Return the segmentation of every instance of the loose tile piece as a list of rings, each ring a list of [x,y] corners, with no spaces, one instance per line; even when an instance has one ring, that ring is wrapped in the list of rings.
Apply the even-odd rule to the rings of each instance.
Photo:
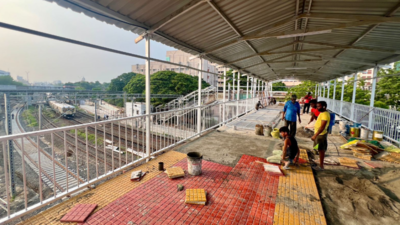
[[[166,172],[169,178],[174,178],[183,177],[185,174],[182,168],[180,167],[171,167],[173,168],[168,168],[167,167]]]
[[[206,193],[204,189],[186,189],[186,194],[185,203],[192,204],[205,205],[206,203]]]
[[[97,206],[97,204],[76,204],[74,208],[69,211],[60,221],[63,222],[78,222],[82,223],[85,222],[86,218],[92,213]]]

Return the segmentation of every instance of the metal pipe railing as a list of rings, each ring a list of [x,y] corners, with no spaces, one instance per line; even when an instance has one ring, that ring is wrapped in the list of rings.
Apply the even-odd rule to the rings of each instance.
[[[368,129],[372,131],[377,130],[382,131],[385,139],[396,144],[400,144],[400,112],[391,110],[364,105],[325,98],[319,97],[318,101],[326,101],[328,106],[329,110],[350,121],[358,123],[361,123],[363,127]],[[370,114],[372,119],[372,123],[369,122]]]
[[[0,175],[5,179],[5,183],[1,186],[4,200],[7,204],[6,210],[0,209],[0,223],[8,222],[39,209],[73,193],[82,190],[91,185],[116,174],[127,168],[131,167],[189,139],[198,136],[203,132],[213,129],[237,118],[237,115],[242,115],[252,110],[255,99],[245,99],[236,101],[229,101],[150,114],[150,154],[146,154],[146,129],[145,116],[137,116],[76,125],[30,132],[25,132],[22,125],[18,126],[20,133],[0,137],[0,147],[3,152],[3,171]],[[22,172],[22,182],[16,182],[17,190],[21,190],[11,197],[10,177],[13,176],[8,168],[8,144],[10,140],[16,142],[15,146],[21,157],[21,165],[14,165],[15,170]],[[200,132],[197,131],[198,119],[198,110],[201,114]],[[15,121],[19,125],[18,114]],[[22,201],[12,201],[11,199],[19,199]],[[49,121],[43,120],[49,125]]]

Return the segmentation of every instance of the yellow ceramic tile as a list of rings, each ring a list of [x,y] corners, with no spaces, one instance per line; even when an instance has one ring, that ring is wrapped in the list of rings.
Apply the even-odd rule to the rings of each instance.
[[[307,164],[307,166],[294,167],[290,170],[285,171],[286,176],[279,178],[277,198],[276,199],[276,205],[274,215],[274,224],[279,225],[303,224],[318,225],[325,225],[326,221],[320,200],[319,195],[311,168]],[[306,150],[301,149],[300,158],[304,159],[308,161],[308,158]]]
[[[180,167],[171,167],[173,168],[168,168],[167,167],[166,172],[169,178],[174,178],[183,177],[185,175],[183,169]]]
[[[206,193],[204,189],[186,189],[186,194],[185,203],[192,204],[198,204],[205,205],[206,201]]]

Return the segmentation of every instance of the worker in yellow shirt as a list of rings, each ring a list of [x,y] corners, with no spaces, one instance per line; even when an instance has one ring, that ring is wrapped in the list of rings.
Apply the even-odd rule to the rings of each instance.
[[[328,129],[330,122],[330,114],[327,110],[327,104],[325,101],[321,101],[317,103],[317,109],[320,113],[315,124],[314,129],[314,134],[311,138],[314,142],[314,149],[317,149],[319,153],[320,163],[320,167],[318,168],[319,167],[313,168],[319,170],[324,169],[324,164],[323,166],[324,161],[325,153],[327,149],[328,145],[327,137],[328,133]]]

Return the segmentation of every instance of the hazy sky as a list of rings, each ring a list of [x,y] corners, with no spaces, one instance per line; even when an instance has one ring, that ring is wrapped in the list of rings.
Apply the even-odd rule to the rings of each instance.
[[[26,71],[29,71],[29,81],[49,81],[60,80],[64,82],[71,81],[78,81],[85,77],[86,81],[109,81],[122,73],[131,71],[131,65],[145,62],[142,60],[75,45],[6,29],[0,27],[0,70],[9,71],[14,78],[18,75],[26,78]],[[134,40],[138,35],[133,33],[99,21],[84,15],[43,0],[0,0],[0,22],[7,23],[43,32],[128,52],[141,55],[145,55],[144,41],[135,45]],[[175,49],[156,42],[151,41],[151,57],[165,59],[166,51]]]

